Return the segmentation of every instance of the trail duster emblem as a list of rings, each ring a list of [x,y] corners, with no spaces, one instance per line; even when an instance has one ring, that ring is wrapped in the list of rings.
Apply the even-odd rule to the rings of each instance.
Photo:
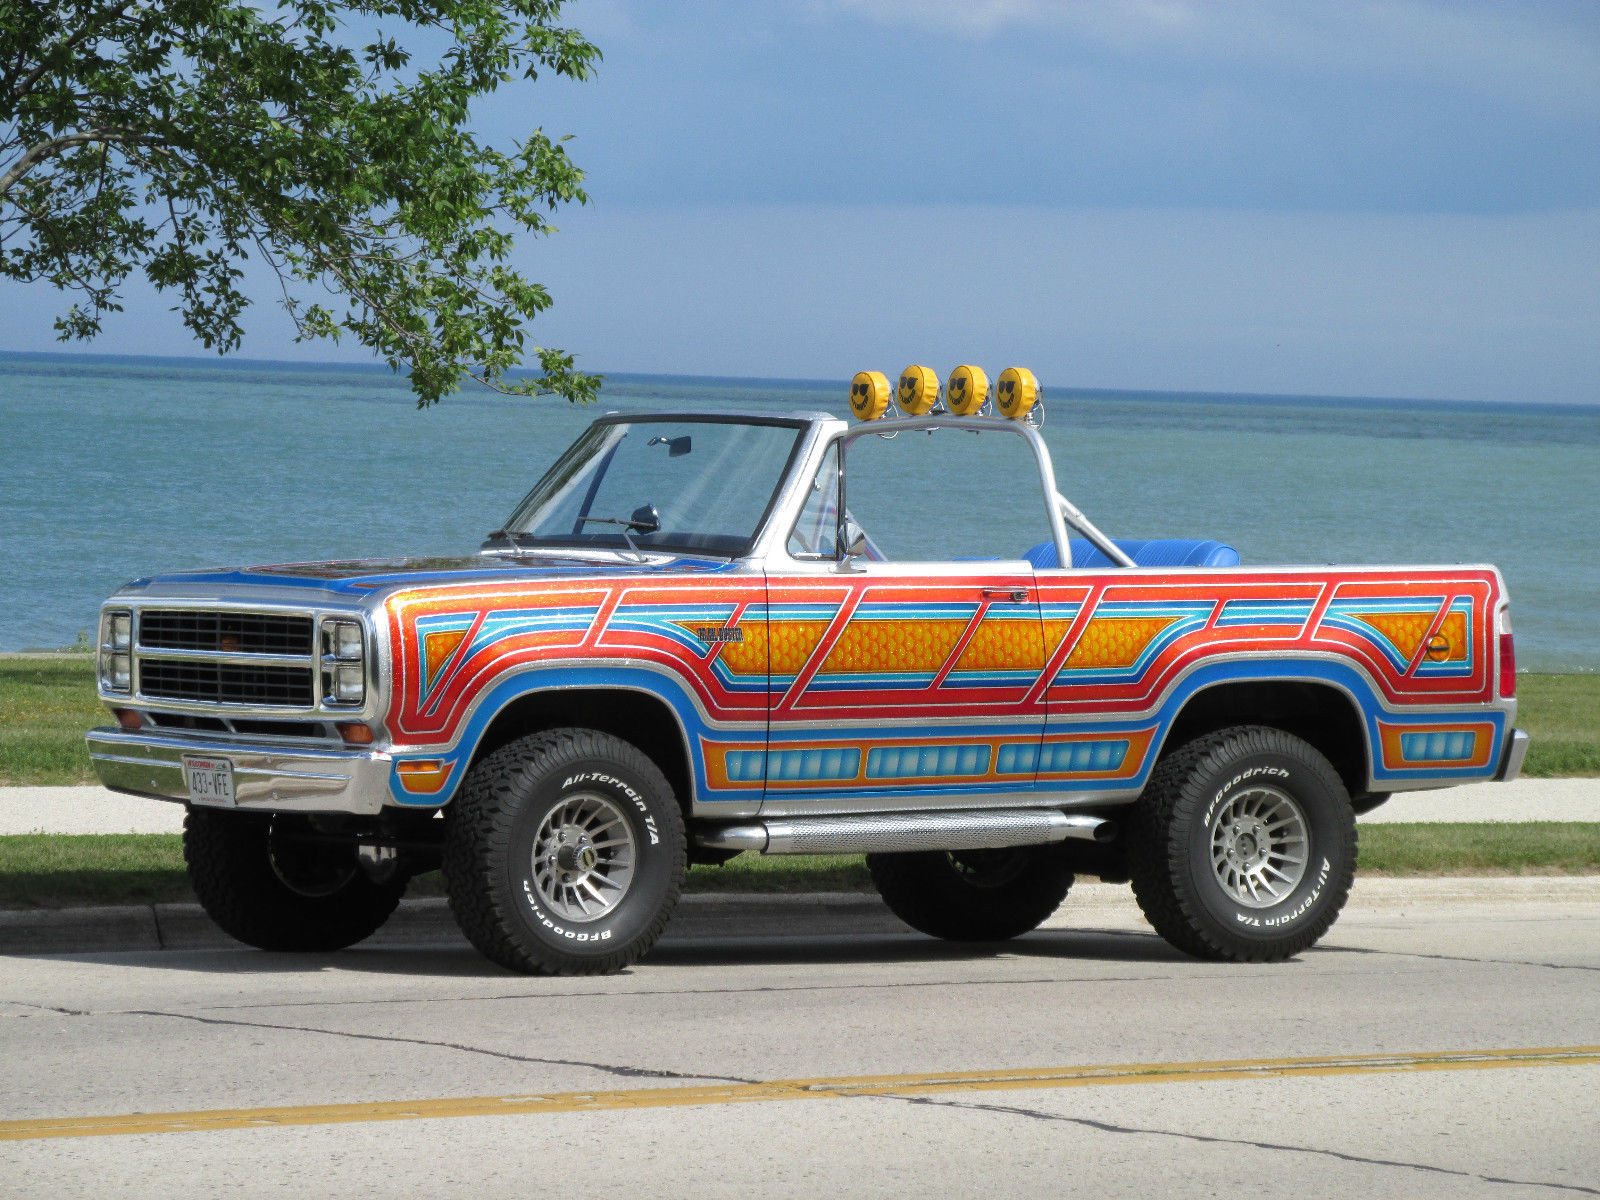
[[[705,643],[742,643],[744,639],[744,630],[736,625],[731,627],[696,627],[695,636]]]

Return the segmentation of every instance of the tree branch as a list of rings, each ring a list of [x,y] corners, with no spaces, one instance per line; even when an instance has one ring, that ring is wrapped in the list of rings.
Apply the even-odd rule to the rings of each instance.
[[[42,55],[36,67],[9,89],[10,97],[13,102],[24,97],[62,54],[69,54],[86,40],[117,20],[132,4],[133,0],[124,0],[97,17],[92,17],[76,32],[56,47]]]
[[[102,127],[58,136],[36,145],[25,152],[0,178],[0,197],[5,197],[16,183],[43,162],[77,146],[101,142],[160,144],[161,138],[124,127]]]

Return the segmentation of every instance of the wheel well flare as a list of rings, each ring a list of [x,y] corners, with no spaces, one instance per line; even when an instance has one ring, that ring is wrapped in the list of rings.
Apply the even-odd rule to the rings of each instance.
[[[1162,752],[1163,758],[1194,739],[1226,727],[1249,724],[1269,726],[1283,730],[1311,744],[1330,761],[1353,797],[1366,793],[1370,787],[1370,761],[1365,730],[1359,710],[1349,696],[1331,685],[1302,681],[1243,681],[1215,684],[1196,693],[1183,706],[1166,737]]]
[[[572,727],[595,729],[631,743],[652,760],[665,776],[687,818],[694,795],[687,745],[676,714],[663,699],[643,691],[613,688],[562,688],[527,693],[507,703],[489,724],[473,753],[474,763],[515,739],[551,728]]]

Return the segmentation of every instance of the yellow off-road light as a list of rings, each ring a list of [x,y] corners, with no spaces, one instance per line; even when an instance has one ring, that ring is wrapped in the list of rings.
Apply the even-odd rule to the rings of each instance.
[[[899,377],[896,397],[899,408],[908,416],[921,416],[932,410],[938,399],[938,377],[931,368],[916,364],[906,367]]]
[[[850,406],[853,416],[862,421],[876,420],[884,416],[888,408],[889,398],[889,386],[887,378],[882,372],[862,371],[855,375],[852,382],[850,396]]]
[[[1017,421],[1026,418],[1039,398],[1039,385],[1033,373],[1026,368],[1008,367],[999,375],[996,386],[996,406],[1000,416]]]
[[[948,379],[945,391],[946,408],[954,415],[963,416],[973,415],[979,411],[987,400],[989,388],[987,376],[981,368],[967,363],[954,368]]]

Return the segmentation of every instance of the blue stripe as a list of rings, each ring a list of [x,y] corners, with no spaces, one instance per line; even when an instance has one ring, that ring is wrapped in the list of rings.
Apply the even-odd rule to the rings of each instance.
[[[1308,620],[1314,605],[1308,601],[1256,600],[1252,601],[1231,601],[1225,604],[1216,624],[1220,626],[1247,625],[1302,625]]]

